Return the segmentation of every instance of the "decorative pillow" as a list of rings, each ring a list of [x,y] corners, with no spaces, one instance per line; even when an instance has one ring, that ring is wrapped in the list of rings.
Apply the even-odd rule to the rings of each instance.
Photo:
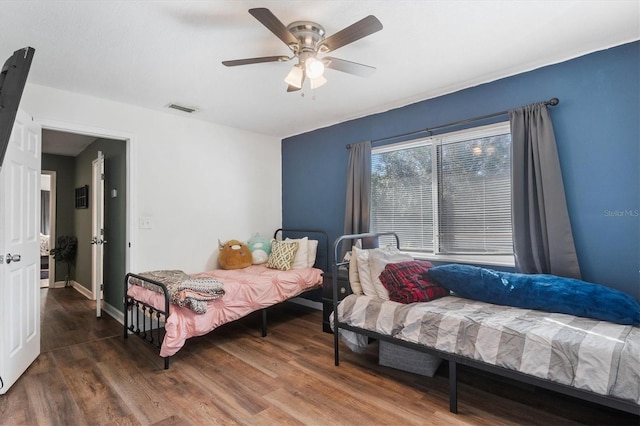
[[[382,248],[372,249],[369,255],[369,269],[373,286],[378,297],[385,300],[389,300],[389,295],[387,290],[381,282],[379,277],[387,264],[413,260],[412,256],[406,253],[400,252],[395,246],[389,246]]]
[[[608,287],[575,279],[542,274],[524,274],[503,272],[467,265],[451,264],[430,268],[428,274],[433,280],[462,297],[479,300],[484,302],[573,315],[628,325],[640,325],[640,303],[625,293]]]
[[[308,236],[303,238],[297,239],[286,238],[284,242],[298,242],[298,249],[295,256],[291,269],[299,269],[308,267]]]
[[[380,275],[380,281],[388,291],[389,299],[393,301],[405,304],[417,302],[425,302],[449,295],[449,290],[430,281],[428,275],[428,269],[434,266],[429,261],[415,260],[396,263],[388,263]]]
[[[291,269],[298,247],[298,242],[288,242],[273,240],[272,242],[271,253],[265,266],[268,268],[286,271]]]
[[[349,281],[352,292],[355,294],[361,295],[364,294],[360,281],[358,269],[357,256],[356,251],[358,248],[353,245],[352,250],[349,262]]]
[[[259,234],[255,234],[248,242],[248,246],[252,254],[253,264],[262,264],[267,262],[269,255],[271,251],[271,240],[265,237],[260,236]]]

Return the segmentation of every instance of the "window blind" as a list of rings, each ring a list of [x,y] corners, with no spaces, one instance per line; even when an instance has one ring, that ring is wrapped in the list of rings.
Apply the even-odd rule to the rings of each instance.
[[[377,231],[394,231],[399,235],[402,249],[443,254],[512,254],[511,211],[511,138],[507,124],[493,125],[452,133],[422,140],[375,148],[372,153],[372,188],[371,229]]]
[[[397,233],[401,241],[402,249],[418,251],[433,251],[433,215],[432,148],[430,144],[379,153],[372,155],[372,204],[371,229],[378,231],[393,231]]]
[[[438,205],[438,221],[439,253],[478,254],[484,253],[503,254],[513,253],[511,229],[511,152],[510,135],[496,136],[442,144],[438,146],[437,167],[439,176]]]

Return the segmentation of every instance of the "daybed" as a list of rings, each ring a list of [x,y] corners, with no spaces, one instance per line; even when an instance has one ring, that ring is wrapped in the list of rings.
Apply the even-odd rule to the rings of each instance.
[[[283,270],[268,268],[263,264],[253,265],[242,269],[228,270],[219,269],[188,275],[181,271],[153,271],[140,274],[128,273],[125,278],[125,304],[124,337],[134,333],[157,348],[164,359],[164,369],[169,368],[169,357],[175,354],[189,338],[206,334],[220,326],[258,311],[262,311],[262,337],[266,336],[266,308],[298,296],[305,292],[320,288],[323,280],[323,270],[317,266],[323,264],[324,270],[328,270],[328,239],[324,231],[309,230],[277,229],[273,238],[288,236],[301,243],[313,242],[309,251],[304,253],[306,262],[298,262],[302,250],[297,250],[295,269]]]
[[[422,281],[408,291],[388,296],[397,289],[389,285],[387,295],[371,294],[371,282],[366,285],[363,279],[363,252],[368,252],[370,280],[384,279],[383,288],[390,284],[387,271],[400,269],[400,264],[412,265],[418,262],[407,260],[398,253],[399,241],[395,233],[371,233],[340,236],[334,244],[333,280],[334,306],[331,322],[334,332],[335,365],[339,366],[339,336],[353,351],[359,351],[372,340],[428,355],[448,361],[450,394],[450,412],[457,413],[456,365],[461,364],[635,414],[640,414],[640,329],[637,325],[640,317],[640,304],[623,293],[613,291],[627,307],[621,309],[624,324],[562,313],[554,308],[550,312],[527,308],[519,300],[516,307],[459,297],[460,293],[467,294],[467,287],[475,287],[474,281],[485,281],[481,274],[487,274],[499,280],[492,284],[507,292],[514,290],[509,274],[480,268],[449,265],[435,267],[425,262],[426,273],[414,273],[415,281]],[[390,253],[375,256],[371,250],[354,250],[349,261],[338,260],[342,245],[364,239],[390,238],[396,242]],[[338,270],[348,266],[353,293],[338,301]],[[448,279],[457,293],[452,293],[445,287],[444,294],[439,293]],[[532,276],[526,276],[525,292],[532,288]],[[426,301],[409,303],[417,293]],[[397,299],[398,295],[408,299],[401,304],[388,298]],[[600,308],[600,315],[608,318],[609,311]],[[373,291],[380,291],[380,282],[373,285]],[[538,291],[544,293],[549,286],[545,283]],[[578,285],[596,286],[573,279]],[[472,271],[462,278],[455,273]],[[550,306],[558,304],[556,299],[547,301]],[[597,285],[597,290],[612,290]],[[369,296],[359,290],[368,288]],[[540,276],[542,281],[552,276]],[[596,294],[586,292],[588,298]]]

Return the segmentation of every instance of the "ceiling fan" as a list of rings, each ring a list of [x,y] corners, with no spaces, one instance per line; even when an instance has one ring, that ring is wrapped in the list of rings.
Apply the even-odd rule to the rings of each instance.
[[[326,38],[324,28],[315,22],[305,21],[297,21],[285,26],[268,8],[253,8],[248,11],[253,16],[287,45],[293,51],[293,56],[271,56],[223,61],[222,64],[229,67],[268,62],[282,62],[298,58],[298,63],[294,65],[284,81],[288,83],[288,92],[301,90],[305,81],[309,80],[311,89],[317,88],[328,82],[323,74],[326,68],[365,77],[369,76],[375,71],[374,67],[329,56],[322,56],[337,49],[381,30],[383,26],[375,16],[370,15],[334,34]]]

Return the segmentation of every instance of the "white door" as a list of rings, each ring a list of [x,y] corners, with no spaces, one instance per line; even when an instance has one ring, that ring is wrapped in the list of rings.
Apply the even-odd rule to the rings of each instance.
[[[101,304],[103,291],[104,244],[108,243],[104,238],[104,157],[102,152],[98,151],[98,158],[92,162],[92,227],[92,284],[93,292],[96,302],[96,316],[101,317]]]
[[[41,128],[31,117],[20,109],[17,114],[9,145],[0,172],[0,257],[0,303],[2,320],[0,331],[0,394],[4,394],[38,356],[40,352],[39,228],[40,200]]]

